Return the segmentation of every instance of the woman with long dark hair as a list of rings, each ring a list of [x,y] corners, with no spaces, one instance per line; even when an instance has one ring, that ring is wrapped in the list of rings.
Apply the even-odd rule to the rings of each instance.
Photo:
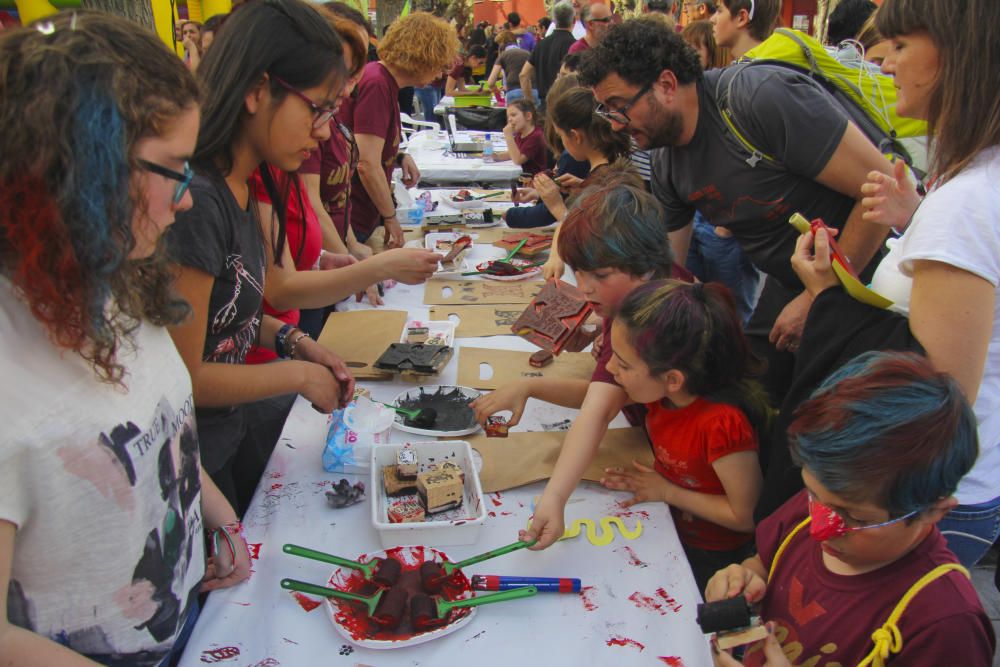
[[[330,411],[350,399],[354,381],[341,359],[297,329],[261,312],[264,297],[277,310],[324,307],[391,276],[408,283],[420,283],[435,271],[439,255],[420,249],[399,249],[335,271],[296,271],[286,241],[286,194],[277,187],[270,168],[293,173],[320,141],[328,138],[336,100],[345,79],[342,43],[328,21],[303,0],[260,0],[234,12],[197,70],[206,91],[199,140],[194,156],[193,208],[181,214],[168,236],[177,266],[177,289],[192,306],[192,317],[170,330],[193,379],[204,465],[240,512],[248,506],[295,395],[301,393],[321,410]],[[250,197],[249,179],[257,168],[272,204],[272,215],[262,216]],[[274,350],[284,361],[264,366],[245,365],[246,353],[255,343]]]

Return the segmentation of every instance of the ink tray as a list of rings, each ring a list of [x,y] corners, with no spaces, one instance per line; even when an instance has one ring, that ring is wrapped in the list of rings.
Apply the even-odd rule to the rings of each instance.
[[[477,541],[480,529],[486,518],[486,511],[482,489],[471,446],[466,441],[451,440],[447,441],[424,441],[407,443],[416,455],[419,472],[429,472],[448,463],[458,466],[463,474],[463,501],[460,507],[430,515],[428,520],[406,523],[391,523],[388,514],[389,504],[399,501],[399,497],[388,497],[383,486],[382,469],[397,463],[397,453],[405,446],[401,444],[376,445],[372,447],[371,469],[372,521],[383,546],[387,548],[402,545],[443,546],[473,544]]]

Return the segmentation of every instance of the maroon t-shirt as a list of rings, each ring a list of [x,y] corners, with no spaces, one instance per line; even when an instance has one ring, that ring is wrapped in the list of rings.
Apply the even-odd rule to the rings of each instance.
[[[464,58],[458,57],[455,61],[448,75],[450,77],[454,79],[458,82],[460,88],[464,85],[470,83],[467,79],[466,74],[466,68]]]
[[[900,599],[917,580],[940,564],[957,562],[937,528],[904,557],[875,571],[852,576],[834,574],[824,567],[820,543],[810,538],[807,525],[795,535],[780,558],[762,603],[762,619],[777,622],[776,636],[787,654],[797,655],[794,663],[821,666],[835,664],[858,665],[873,649],[872,633],[883,625]],[[903,640],[902,650],[891,658],[892,665],[962,665],[966,667],[990,667],[995,646],[995,635],[972,584],[962,573],[951,571],[928,585],[912,598],[897,624]],[[807,497],[804,489],[758,526],[755,536],[760,556],[767,570],[783,538],[807,515]],[[748,650],[743,664],[759,667],[765,658],[757,645]]]
[[[591,48],[588,42],[583,38],[581,38],[571,45],[567,53],[576,53],[581,52],[587,50]]]
[[[387,184],[391,184],[391,178],[400,141],[400,111],[398,99],[399,88],[395,80],[379,61],[367,63],[357,89],[356,99],[346,101],[338,114],[338,120],[352,130],[355,136],[366,134],[385,139],[381,156]],[[365,241],[381,222],[379,211],[362,184],[359,176],[355,173],[350,190],[350,223],[359,241]]]
[[[319,145],[302,164],[299,170],[299,174],[317,174],[320,178],[320,196],[324,209],[330,216],[341,239],[346,241],[348,202],[351,191],[351,180],[356,170],[356,151],[352,149],[353,137],[349,138],[350,130],[336,123],[332,123],[330,138]]]
[[[548,168],[548,155],[541,127],[535,127],[533,131],[525,137],[516,134],[513,139],[518,149],[528,160],[521,165],[523,172],[527,175],[533,175]]]

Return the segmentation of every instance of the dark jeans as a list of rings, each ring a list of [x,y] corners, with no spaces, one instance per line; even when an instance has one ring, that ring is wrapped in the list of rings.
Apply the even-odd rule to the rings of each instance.
[[[210,472],[210,476],[235,509],[238,516],[242,517],[248,508],[281,432],[296,395],[290,394],[261,400],[245,405],[246,425],[245,432],[234,454],[218,469]]]
[[[964,567],[971,568],[987,553],[1000,534],[1000,497],[984,503],[973,505],[959,505],[952,510],[938,523],[938,527],[948,543],[949,548]]]
[[[685,265],[701,282],[720,282],[728,287],[733,294],[741,320],[746,325],[755,306],[760,275],[741,249],[736,237],[721,237],[715,231],[715,227],[707,222],[701,214],[697,213],[694,219],[692,237]]]
[[[752,351],[766,363],[766,370],[761,382],[768,394],[772,406],[780,406],[791,384],[796,356],[787,351],[779,351],[769,340],[769,334],[781,310],[798,294],[785,287],[774,278],[767,276],[756,306],[744,330]]]

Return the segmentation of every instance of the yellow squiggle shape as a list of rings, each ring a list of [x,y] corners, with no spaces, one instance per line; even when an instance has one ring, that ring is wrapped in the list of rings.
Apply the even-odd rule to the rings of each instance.
[[[571,539],[579,536],[586,527],[586,539],[595,546],[605,546],[611,543],[615,538],[615,527],[626,540],[633,540],[641,536],[643,529],[641,520],[637,520],[635,528],[631,530],[627,529],[621,518],[612,516],[607,516],[600,519],[601,533],[597,533],[597,522],[587,518],[575,520],[565,531],[560,540]]]

